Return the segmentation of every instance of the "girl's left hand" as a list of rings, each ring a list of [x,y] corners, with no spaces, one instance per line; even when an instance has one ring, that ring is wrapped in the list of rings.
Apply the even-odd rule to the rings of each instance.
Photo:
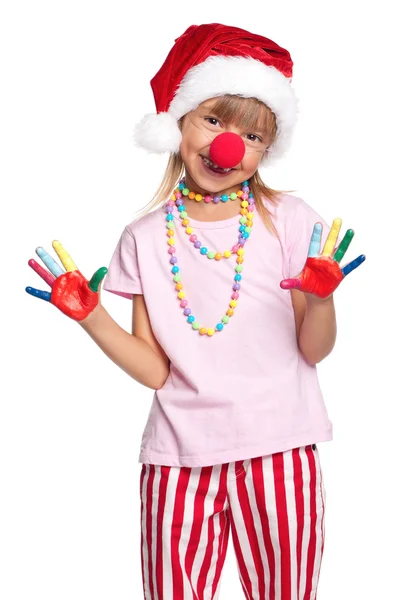
[[[307,258],[305,265],[301,274],[294,278],[282,280],[280,284],[282,289],[297,289],[305,293],[311,294],[323,299],[327,298],[331,296],[345,276],[358,267],[365,259],[365,255],[361,255],[340,269],[339,264],[346,252],[351,242],[355,232],[349,228],[338,248],[336,245],[342,223],[341,219],[336,218],[333,223],[322,252],[320,254],[322,231],[322,224],[316,222],[312,235]]]

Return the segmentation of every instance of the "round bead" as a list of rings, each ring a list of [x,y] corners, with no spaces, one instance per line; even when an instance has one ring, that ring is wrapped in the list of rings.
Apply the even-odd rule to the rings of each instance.
[[[175,244],[175,240],[174,238],[170,238],[169,240],[168,238],[167,244],[172,246],[173,245]]]
[[[216,205],[217,204],[220,202],[220,197],[216,195],[216,196],[213,197],[213,201]]]
[[[246,181],[242,182],[242,186],[248,186],[249,185],[249,181],[248,180],[244,180]]]
[[[244,233],[246,234],[241,234],[240,240],[239,242],[241,246],[245,246],[244,245],[246,241],[245,235],[246,236],[248,237],[248,234]],[[241,236],[243,235],[244,237]]]
[[[237,195],[236,193],[231,193],[230,195],[230,199],[232,200],[236,200],[238,196]]]
[[[226,258],[230,258],[232,254],[231,251],[227,250],[224,253],[224,257]]]
[[[222,256],[222,254],[218,252],[219,253],[216,253],[214,258],[218,261],[221,260]]]
[[[226,312],[227,315],[231,317],[232,316],[234,315],[234,310],[231,308],[229,308]]]
[[[246,231],[243,232],[243,237],[245,240],[249,238],[250,234]]]
[[[242,225],[239,227],[239,231],[242,233],[244,232],[246,228],[244,227],[246,226]]]
[[[175,254],[176,250],[175,246],[171,247],[168,250],[169,253],[171,254]]]
[[[237,300],[239,297],[239,293],[237,292],[233,292],[232,296],[231,297],[232,299]]]
[[[177,262],[177,258],[174,256],[172,256],[170,260],[171,265],[172,264],[175,264]]]
[[[189,219],[185,218],[182,221],[182,225],[185,227],[187,227],[189,223]]]
[[[193,243],[197,241],[197,237],[196,234],[192,234],[190,237],[190,241]]]
[[[238,256],[240,256],[244,255],[244,250],[243,248],[239,248],[237,252]]]
[[[173,211],[173,206],[169,205],[167,205],[166,210],[167,213],[172,213]]]
[[[188,197],[193,200],[194,199],[196,194],[193,192],[189,192]]]
[[[238,256],[238,259],[237,257],[236,261],[238,264],[242,264],[244,262],[244,258],[242,256]]]
[[[179,274],[176,274],[173,278],[174,282],[178,283],[179,281],[180,283],[181,278]]]
[[[184,182],[185,181],[181,181],[179,184],[178,188],[180,189],[178,190],[183,190],[186,186]]]
[[[241,287],[239,283],[235,283],[233,286],[233,290],[238,291],[240,288]]]
[[[178,294],[178,298],[181,299],[183,299],[185,297],[185,293],[184,291],[180,291]]]
[[[195,317],[191,315],[187,318],[188,323],[193,323],[195,319]]]
[[[188,235],[192,234],[193,230],[193,228],[189,226],[186,229],[186,234],[188,234]]]
[[[229,318],[228,316],[224,316],[222,319],[222,321],[225,325],[226,324],[229,322]]]
[[[200,327],[199,323],[194,321],[192,324],[192,327],[194,330],[198,330]]]
[[[175,195],[176,199],[178,200],[182,198],[182,194],[180,192],[176,192]]]
[[[168,229],[174,229],[174,222],[172,221],[170,221],[166,223],[167,230]]]
[[[178,209],[179,213],[186,212],[186,209],[182,202],[178,205]],[[187,212],[186,214],[183,218],[187,216]],[[182,217],[182,214],[181,215]]]
[[[189,189],[185,187],[185,188],[182,189],[182,194],[185,196],[189,196],[187,195],[191,192],[190,191]]]
[[[237,193],[237,196],[240,197],[243,195],[242,189],[241,191],[240,189]]]
[[[169,229],[168,231],[167,229],[167,236],[170,237],[174,237],[174,231],[173,229]]]
[[[191,315],[191,309],[189,308],[185,308],[184,312],[183,310],[185,316],[187,316]]]
[[[202,255],[206,255],[208,253],[208,249],[205,247],[201,247],[200,252]]]
[[[209,259],[213,259],[215,257],[215,253],[213,251],[209,251],[207,254],[207,256]]]
[[[173,274],[174,273],[175,274],[179,272],[179,268],[178,266],[174,266],[171,270]]]
[[[225,194],[221,197],[222,202],[227,202],[229,198],[229,196]]]
[[[170,196],[170,200],[168,201],[168,205],[170,205],[174,206],[176,198],[175,194],[173,194]]]
[[[245,225],[246,223],[247,228],[251,228],[253,224],[253,221],[252,221],[248,219],[247,218]]]
[[[206,203],[210,203],[213,199],[210,195],[206,195],[205,197],[204,195],[204,200]]]
[[[249,220],[253,220],[254,216],[254,213],[253,212],[249,212],[247,213],[247,217]]]
[[[235,269],[237,273],[238,273],[242,272],[243,266],[241,265],[236,265]]]
[[[246,208],[242,208],[240,212],[243,216],[247,215],[248,212]]]
[[[218,331],[222,331],[224,327],[223,323],[218,323],[216,326],[216,330]]]
[[[201,335],[205,335],[207,333],[207,329],[203,327],[201,328],[200,328],[199,332]]]
[[[200,249],[202,245],[201,241],[197,240],[194,244],[195,247],[199,249],[199,247]]]
[[[240,223],[243,225],[245,225],[247,221],[247,218],[244,216],[240,218]]]
[[[183,284],[179,282],[178,284],[177,282],[175,287],[177,291],[178,291],[182,290],[183,286]]]
[[[242,208],[244,208],[248,207],[248,203],[244,198],[243,201],[241,203]]]
[[[238,245],[234,245],[232,248],[232,253],[238,253]]]
[[[198,202],[200,202],[202,199],[203,198],[201,194],[196,194],[195,199]]]
[[[237,301],[234,299],[232,299],[229,304],[230,304],[230,307],[235,308],[237,305]]]
[[[188,302],[187,300],[183,300],[180,302],[180,306],[183,308],[185,308],[187,306]]]
[[[249,235],[251,232],[251,227],[246,227],[245,230]]]
[[[186,219],[188,215],[186,211],[180,211],[180,216],[182,219]]]
[[[211,328],[210,327],[207,331],[208,336],[213,336],[215,332],[215,330]]]
[[[247,194],[248,194],[248,193],[250,190],[248,186],[247,185],[242,187],[242,191]]]
[[[242,280],[242,276],[240,274],[236,274],[234,277],[234,279],[237,283],[238,282]]]
[[[168,221],[172,221],[174,218],[172,214],[168,214],[166,217],[167,222]]]

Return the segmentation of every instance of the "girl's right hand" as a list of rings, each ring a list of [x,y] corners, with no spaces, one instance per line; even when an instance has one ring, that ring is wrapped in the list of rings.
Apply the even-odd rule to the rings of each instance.
[[[52,289],[51,293],[26,286],[26,292],[32,295],[50,302],[69,317],[77,321],[82,321],[93,311],[100,302],[99,287],[108,270],[105,266],[97,270],[89,281],[83,276],[60,242],[55,240],[52,244],[66,271],[40,246],[35,251],[49,270],[45,269],[33,259],[28,260],[29,266],[44,279]]]

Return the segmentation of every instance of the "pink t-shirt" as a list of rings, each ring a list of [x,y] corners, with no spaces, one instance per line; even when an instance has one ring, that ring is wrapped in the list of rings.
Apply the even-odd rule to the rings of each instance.
[[[239,300],[233,316],[223,330],[212,337],[202,336],[187,323],[175,289],[168,250],[165,207],[161,207],[126,226],[113,255],[102,288],[130,299],[133,294],[143,294],[154,335],[170,360],[170,373],[163,387],[155,392],[142,440],[139,462],[172,466],[207,466],[251,458],[332,439],[332,426],[328,417],[318,380],[316,367],[307,364],[297,346],[294,315],[290,292],[280,289],[280,280],[299,274],[305,263],[314,223],[320,221],[323,225],[323,245],[329,230],[328,225],[306,202],[295,196],[282,194],[276,207],[266,201],[279,235],[279,239],[269,232],[256,210],[251,236],[246,243]],[[219,261],[207,259],[190,241],[175,210],[176,255],[188,304],[200,325],[214,328],[225,314],[231,297],[236,256]],[[202,244],[215,251],[231,250],[238,237],[239,215],[229,219],[213,222],[189,221]]]

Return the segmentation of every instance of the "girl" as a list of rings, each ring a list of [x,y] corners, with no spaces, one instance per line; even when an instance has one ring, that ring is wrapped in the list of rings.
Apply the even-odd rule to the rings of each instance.
[[[52,293],[26,288],[29,293],[49,300],[78,322],[110,358],[136,380],[155,391],[141,446],[141,554],[144,597],[150,600],[201,600],[218,599],[220,578],[231,530],[243,592],[248,600],[309,600],[315,598],[324,544],[325,493],[316,443],[332,439],[332,430],[317,379],[316,367],[333,349],[336,333],[333,293],[344,277],[364,260],[364,255],[341,269],[339,264],[354,234],[350,229],[338,246],[340,219],[335,219],[331,230],[316,212],[300,198],[272,190],[264,184],[257,169],[283,154],[290,141],[296,120],[297,102],[291,85],[292,61],[288,52],[267,38],[220,24],[191,26],[175,43],[158,74],[151,80],[158,114],[145,116],[135,132],[138,143],[153,152],[171,152],[167,170],[156,196],[140,216],[124,228],[107,271],[103,266],[88,283],[59,242],[52,243],[66,271],[41,248],[36,249],[50,273],[32,260],[28,263],[51,285]],[[133,300],[133,331],[131,335],[115,323],[101,304],[98,287],[107,272],[104,289]]]

